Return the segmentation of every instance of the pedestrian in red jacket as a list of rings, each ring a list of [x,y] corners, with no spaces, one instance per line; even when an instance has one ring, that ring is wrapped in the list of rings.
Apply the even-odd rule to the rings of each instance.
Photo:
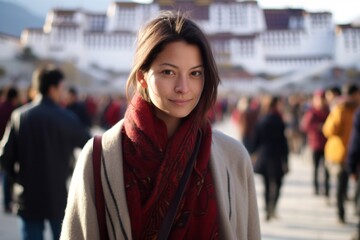
[[[313,177],[314,191],[316,195],[319,195],[319,172],[321,168],[324,173],[324,193],[327,198],[329,195],[329,173],[325,165],[324,156],[324,150],[326,139],[322,132],[322,127],[329,113],[329,109],[326,103],[325,95],[322,90],[314,91],[312,102],[312,106],[308,109],[303,118],[301,124],[302,129],[305,133],[306,131],[308,143],[313,153],[313,158],[314,170]]]

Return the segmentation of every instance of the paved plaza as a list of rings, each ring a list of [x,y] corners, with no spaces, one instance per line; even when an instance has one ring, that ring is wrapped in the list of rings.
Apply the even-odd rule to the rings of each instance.
[[[285,178],[283,187],[277,211],[277,218],[266,223],[265,218],[263,204],[263,188],[260,176],[255,176],[261,224],[262,240],[350,240],[353,233],[356,227],[356,218],[353,205],[351,201],[346,202],[346,208],[347,212],[346,219],[346,224],[339,223],[336,216],[336,209],[334,180],[332,180],[331,198],[329,202],[322,196],[315,196],[313,193],[311,172],[312,168],[310,153],[306,150],[303,154],[290,156],[290,171]],[[19,221],[15,216],[9,215],[5,215],[1,210],[0,217],[0,240],[16,240],[20,239],[19,228]],[[215,125],[216,128],[236,138],[236,132],[230,121],[226,121]],[[354,183],[350,180],[349,199],[353,196]],[[46,235],[46,239],[50,239],[49,228],[47,225]],[[2,201],[2,191],[0,197]]]

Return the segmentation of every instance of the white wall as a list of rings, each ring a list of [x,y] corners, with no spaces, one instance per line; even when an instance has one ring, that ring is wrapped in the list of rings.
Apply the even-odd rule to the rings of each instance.
[[[12,59],[15,56],[20,53],[20,40],[15,38],[0,34],[0,60]]]
[[[360,60],[360,29],[345,29],[340,31],[338,31],[337,34],[335,45],[335,60],[336,64],[337,64],[344,67],[348,67],[353,66],[359,62]]]

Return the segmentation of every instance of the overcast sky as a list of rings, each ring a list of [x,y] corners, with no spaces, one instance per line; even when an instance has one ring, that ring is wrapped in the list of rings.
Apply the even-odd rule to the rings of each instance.
[[[349,23],[356,18],[360,17],[359,0],[258,0],[259,5],[263,8],[285,8],[289,7],[294,8],[302,8],[308,11],[327,11],[332,12],[334,20],[337,24]],[[111,0],[1,0],[20,4],[41,17],[45,17],[45,15],[51,8],[58,7],[71,8],[80,7],[89,10],[99,12],[105,12]]]

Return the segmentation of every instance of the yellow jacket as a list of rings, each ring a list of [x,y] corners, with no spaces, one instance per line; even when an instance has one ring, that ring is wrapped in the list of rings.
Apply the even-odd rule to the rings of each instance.
[[[331,162],[341,164],[344,162],[347,152],[348,144],[352,128],[353,117],[355,112],[357,108],[357,104],[355,102],[351,102],[347,101],[336,106],[332,109],[324,124],[322,129],[323,133],[327,139],[325,146],[325,159]]]

